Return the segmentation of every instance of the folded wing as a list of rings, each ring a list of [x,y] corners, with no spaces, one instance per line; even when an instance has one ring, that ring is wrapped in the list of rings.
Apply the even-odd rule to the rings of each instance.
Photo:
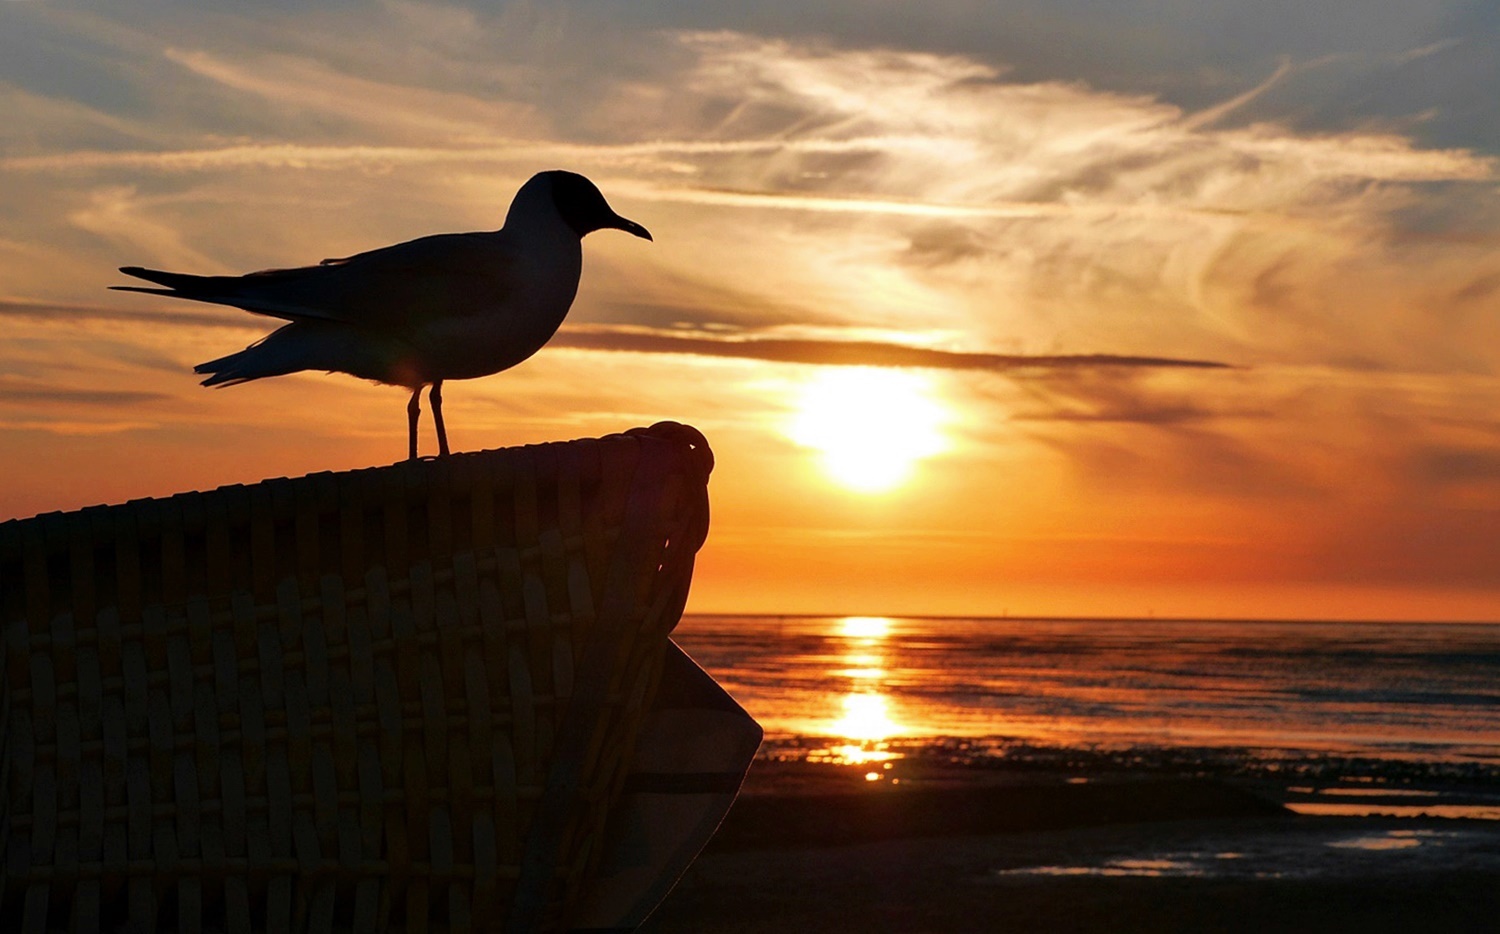
[[[399,329],[420,321],[477,314],[503,300],[515,258],[502,232],[435,235],[307,267],[265,270],[241,276],[200,276],[127,266],[119,271],[164,287],[117,286],[112,288],[221,304],[290,321],[321,321]]]

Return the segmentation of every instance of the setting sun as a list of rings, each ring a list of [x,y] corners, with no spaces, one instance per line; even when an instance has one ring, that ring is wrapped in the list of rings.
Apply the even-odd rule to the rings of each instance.
[[[879,640],[889,635],[892,622],[888,617],[861,617],[846,617],[840,623],[839,633],[843,636],[856,639]]]
[[[918,462],[944,451],[949,446],[941,428],[949,418],[945,407],[935,399],[931,379],[921,374],[871,368],[840,368],[821,371],[807,381],[798,399],[798,410],[788,429],[789,436],[799,444],[819,452],[825,471],[843,487],[862,493],[886,492],[905,482]]]

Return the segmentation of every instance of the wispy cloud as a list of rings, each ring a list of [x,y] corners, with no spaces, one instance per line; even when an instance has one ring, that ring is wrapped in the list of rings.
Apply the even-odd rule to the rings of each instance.
[[[513,133],[519,128],[540,125],[529,107],[516,102],[482,98],[459,91],[436,90],[365,78],[336,70],[313,58],[259,53],[232,61],[204,50],[166,48],[163,56],[195,75],[291,110],[314,114],[346,124],[361,125],[403,136],[428,139],[492,138],[499,132]]]
[[[103,421],[84,421],[41,418],[13,419],[0,417],[0,432],[27,432],[66,437],[86,437],[116,435],[136,431],[150,430],[159,427],[156,422],[111,420]]]
[[[29,406],[53,404],[99,406],[106,407],[129,406],[171,398],[165,394],[156,392],[112,389],[90,389],[58,386],[26,380],[10,378],[0,378],[0,403],[19,403]]]
[[[0,317],[20,318],[34,321],[63,324],[85,325],[91,322],[111,322],[140,325],[187,325],[236,329],[264,330],[269,322],[263,318],[255,318],[233,309],[216,312],[193,311],[188,305],[179,310],[153,311],[139,311],[77,303],[65,303],[11,299],[0,299]]]
[[[1182,122],[1185,127],[1196,129],[1208,126],[1220,120],[1262,96],[1293,72],[1294,67],[1289,59],[1283,59],[1274,72],[1258,85],[1242,93],[1192,114]]]
[[[1445,52],[1463,44],[1464,40],[1456,37],[1443,39],[1404,51],[1394,58],[1394,62],[1399,65],[1403,65]]]

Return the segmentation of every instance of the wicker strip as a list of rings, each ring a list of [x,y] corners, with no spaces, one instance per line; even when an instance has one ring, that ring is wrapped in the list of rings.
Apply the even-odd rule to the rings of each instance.
[[[595,872],[611,802],[617,799],[707,527],[708,449],[696,431],[668,424],[605,439],[493,451],[342,474],[322,474],[0,524],[0,621],[4,626],[0,692],[0,931],[538,931],[563,929]]]

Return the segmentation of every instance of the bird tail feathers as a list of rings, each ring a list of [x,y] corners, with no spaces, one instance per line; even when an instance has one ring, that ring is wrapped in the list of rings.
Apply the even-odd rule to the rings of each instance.
[[[257,379],[288,374],[309,367],[306,349],[298,341],[285,339],[273,340],[281,331],[277,331],[239,351],[195,366],[193,372],[208,376],[200,385],[212,387],[231,386]]]
[[[399,363],[411,349],[407,346],[382,340],[378,334],[362,334],[363,339],[352,339],[348,329],[319,322],[294,322],[285,325],[243,350],[200,364],[194,368],[196,373],[207,376],[202,386],[229,386],[253,380],[306,370],[343,372],[377,381],[411,386],[411,380],[403,377]]]
[[[133,291],[198,298],[222,292],[225,284],[234,280],[229,277],[185,274],[134,266],[119,268],[122,273],[166,287],[165,289],[150,289],[134,286],[111,286],[113,290]]]
[[[194,373],[209,376],[200,384],[204,386],[230,386],[256,379],[292,371],[266,367],[256,351],[264,342],[259,342],[243,350],[194,366]]]

